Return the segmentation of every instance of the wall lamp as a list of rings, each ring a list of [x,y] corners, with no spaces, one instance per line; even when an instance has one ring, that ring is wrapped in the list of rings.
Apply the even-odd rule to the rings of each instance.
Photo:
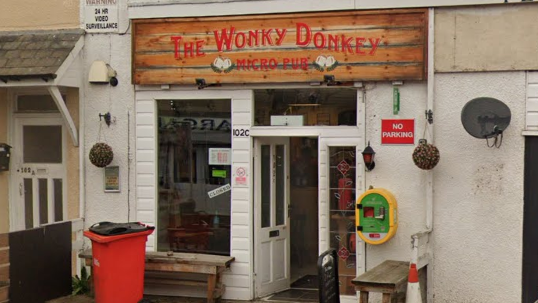
[[[194,80],[198,88],[199,89],[203,89],[207,87],[211,87],[220,86],[222,85],[218,83],[211,84],[207,84],[206,80],[202,78],[198,78]]]
[[[336,83],[335,76],[333,75],[324,75],[324,81],[328,86],[333,85],[337,84]]]
[[[366,169],[366,171],[372,171],[375,167],[375,161],[374,163],[375,154],[376,154],[372,147],[370,146],[370,142],[368,142],[368,146],[366,147],[362,153],[363,157],[363,159]]]

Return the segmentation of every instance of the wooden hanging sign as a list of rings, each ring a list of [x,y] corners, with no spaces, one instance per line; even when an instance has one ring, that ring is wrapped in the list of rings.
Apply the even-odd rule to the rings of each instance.
[[[336,81],[424,80],[427,37],[427,9],[410,9],[404,10],[329,12],[319,13],[193,18],[155,19],[133,20],[133,83],[138,84],[195,84],[196,80],[202,78],[207,84],[218,83],[257,83],[322,82],[325,74],[333,76]]]

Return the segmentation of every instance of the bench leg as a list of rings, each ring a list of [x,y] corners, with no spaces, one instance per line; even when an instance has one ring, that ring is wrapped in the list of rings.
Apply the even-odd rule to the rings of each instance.
[[[368,303],[369,297],[369,292],[365,291],[360,291],[360,303]]]
[[[383,293],[382,299],[382,303],[391,303],[391,294],[389,293]]]
[[[209,275],[208,276],[208,281],[207,298],[207,302],[210,303],[214,303],[214,297],[215,289],[217,278],[217,274],[211,274]]]

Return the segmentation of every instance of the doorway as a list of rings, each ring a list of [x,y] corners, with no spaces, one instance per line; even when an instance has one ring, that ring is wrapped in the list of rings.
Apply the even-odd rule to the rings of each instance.
[[[12,204],[10,208],[12,227],[12,231],[28,229],[55,222],[63,221],[66,217],[65,192],[65,139],[62,118],[38,117],[17,117],[14,121],[14,145],[12,177]]]
[[[318,289],[317,273],[318,241],[318,191],[318,138],[294,137],[290,139],[290,149],[291,153],[290,158],[291,173],[290,192],[290,223],[291,233],[290,237],[291,253],[291,288],[300,289]]]
[[[318,139],[302,137],[269,137],[267,138],[255,138],[255,161],[254,165],[255,177],[254,183],[255,203],[255,247],[256,297],[263,297],[277,293],[272,299],[296,301],[301,296],[307,296],[313,300],[317,300],[317,293],[309,293],[317,290],[318,223]]]

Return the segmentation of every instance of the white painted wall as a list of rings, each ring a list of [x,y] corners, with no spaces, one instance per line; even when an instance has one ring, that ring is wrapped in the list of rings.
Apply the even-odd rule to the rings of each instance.
[[[521,302],[523,195],[524,139],[521,133],[525,125],[525,72],[507,72],[503,73],[471,73],[437,74],[435,84],[436,93],[434,111],[436,144],[440,150],[441,160],[434,174],[434,250],[435,260],[433,288],[436,303],[447,302]],[[476,139],[466,133],[461,123],[460,112],[468,100],[484,96],[496,98],[509,105],[512,115],[511,124],[504,133],[503,145],[499,148],[487,148],[485,140]]]
[[[369,141],[376,153],[375,158],[376,165],[373,171],[365,173],[366,179],[366,189],[370,186],[385,188],[394,194],[398,204],[399,227],[395,236],[385,244],[377,245],[367,245],[366,254],[366,270],[369,270],[386,260],[410,261],[411,255],[411,235],[425,230],[426,182],[426,173],[414,165],[412,155],[415,145],[385,145],[381,145],[381,119],[415,119],[415,144],[417,144],[423,134],[425,122],[424,113],[426,106],[426,83],[404,82],[404,86],[399,86],[400,96],[400,111],[398,115],[393,115],[393,87],[391,83],[385,83],[367,84],[365,93],[366,107],[366,141]],[[444,154],[441,150],[441,162]]]
[[[134,91],[131,79],[130,32],[124,35],[114,34],[86,34],[83,52],[83,86],[81,90],[85,115],[84,117],[85,133],[81,135],[85,141],[85,209],[85,228],[99,221],[125,222],[136,220],[135,213],[137,206],[135,202],[135,180],[134,175],[135,169],[134,162],[131,163],[131,190],[130,197],[128,197],[128,166],[128,143],[130,143],[133,156],[135,148],[134,125],[135,118],[134,107]],[[120,170],[121,193],[103,193],[103,179],[104,169],[98,168],[92,165],[88,158],[89,150],[98,141],[99,127],[101,127],[101,141],[108,143],[114,150],[114,159],[111,165],[118,165]],[[116,70],[119,83],[115,88],[107,84],[88,84],[88,72],[91,65],[95,60],[103,60]],[[128,29],[128,21],[126,9],[127,0],[120,0],[119,4],[120,34]],[[105,113],[109,111],[116,121],[108,128],[104,122],[99,122],[99,113]],[[131,115],[130,142],[128,136],[128,111]],[[137,218],[148,223],[153,222],[144,218]],[[152,235],[147,243],[152,243]],[[80,9],[84,9],[83,2]],[[131,213],[128,217],[128,208]],[[128,207],[128,199],[131,205]]]

